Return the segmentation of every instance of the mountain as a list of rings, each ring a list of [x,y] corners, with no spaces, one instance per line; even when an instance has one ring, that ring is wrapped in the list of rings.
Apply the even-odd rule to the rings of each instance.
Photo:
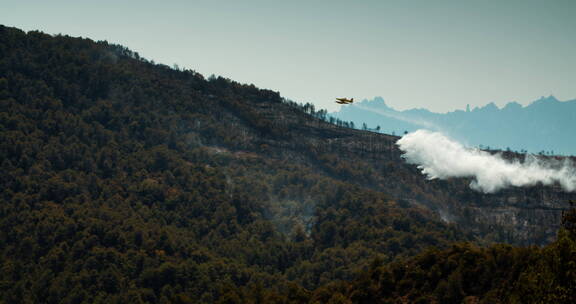
[[[399,137],[343,127],[341,120],[334,125],[324,111],[283,99],[279,93],[219,77],[205,78],[192,70],[180,70],[148,61],[126,47],[61,35],[53,36],[0,26],[0,269],[0,303],[211,303],[272,302],[295,303],[322,301],[324,288],[341,281],[353,282],[363,273],[417,254],[430,247],[448,251],[457,242],[472,242],[479,245],[505,241],[514,244],[553,244],[567,201],[576,197],[555,187],[514,188],[494,194],[483,194],[471,191],[468,180],[427,181],[414,166],[405,164],[395,143]],[[509,152],[508,157],[523,157]]]
[[[519,151],[528,151],[532,153],[576,155],[576,142],[567,139],[572,137],[573,131],[576,127],[576,100],[560,101],[552,96],[541,98],[525,107],[515,102],[510,102],[500,109],[492,102],[483,107],[457,111],[441,114],[431,112],[425,109],[415,109],[403,111],[397,111],[386,105],[382,97],[377,97],[372,100],[365,100],[359,103],[342,107],[339,112],[332,113],[333,116],[343,120],[353,121],[358,127],[365,123],[370,129],[379,126],[381,131],[401,134],[406,131],[410,132],[420,129],[428,129],[441,132],[470,146],[477,146],[490,147],[502,150],[509,149]]]
[[[576,231],[573,221],[569,228],[560,232],[557,241],[543,248],[531,247],[513,247],[501,244],[483,248],[467,244],[456,244],[449,249],[439,250],[428,250],[413,257],[382,265],[376,263],[353,282],[341,282],[315,290],[313,299],[322,303],[334,302],[345,303],[574,303],[576,299],[576,264],[576,249],[575,245]],[[573,209],[565,218],[575,219],[576,214]]]

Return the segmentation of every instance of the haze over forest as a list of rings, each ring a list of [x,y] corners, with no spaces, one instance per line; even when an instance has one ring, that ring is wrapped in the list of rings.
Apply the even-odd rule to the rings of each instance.
[[[387,105],[383,98],[379,97],[344,106],[337,112],[330,114],[340,119],[354,122],[357,128],[366,128],[376,131],[401,135],[405,132],[412,132],[422,128],[442,133],[459,141],[467,146],[488,149],[510,150],[550,155],[555,154],[576,155],[576,141],[572,140],[576,129],[576,100],[560,101],[553,96],[539,98],[525,107],[516,102],[509,102],[501,109],[492,102],[482,107],[477,107],[445,113],[435,113],[423,108],[402,111],[398,111]]]
[[[400,137],[351,128],[351,123],[328,116],[326,111],[285,99],[278,92],[220,77],[205,77],[196,71],[154,63],[122,45],[0,26],[0,259],[0,302],[5,303],[484,303],[573,303],[576,299],[576,212],[567,201],[576,199],[572,179],[562,185],[565,176],[552,174],[550,179],[522,184],[511,178],[503,190],[484,180],[485,167],[475,182],[466,175],[431,181],[402,157],[404,152],[418,161],[427,159],[420,151],[419,132],[397,144]],[[500,158],[520,163],[527,159],[525,154],[502,152]],[[464,160],[449,158],[451,164],[469,170]],[[490,151],[471,155],[492,162]],[[430,165],[426,172],[440,177],[438,168]],[[446,144],[461,152],[459,144]],[[439,136],[434,141],[450,143]]]
[[[510,0],[310,1],[150,1],[40,1],[0,0],[0,297],[0,304],[70,304],[311,303],[412,303],[485,304],[576,303],[576,157],[555,154],[574,154],[576,87],[576,0]],[[342,107],[334,101],[338,97],[354,98],[356,103]]]

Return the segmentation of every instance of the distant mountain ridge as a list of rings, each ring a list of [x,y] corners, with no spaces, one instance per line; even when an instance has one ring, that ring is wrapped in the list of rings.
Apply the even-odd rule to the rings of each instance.
[[[532,153],[576,155],[576,142],[570,140],[576,127],[576,99],[567,101],[560,101],[553,96],[541,98],[524,107],[516,102],[510,102],[500,109],[493,103],[472,109],[458,110],[444,114],[432,112],[426,109],[413,109],[402,111],[398,111],[388,106],[382,97],[377,97],[371,100],[364,100],[356,104],[342,107],[339,112],[331,113],[336,118],[353,121],[357,126],[365,126],[370,129],[377,129],[382,132],[387,133],[401,134],[406,131],[410,132],[422,128],[442,132],[470,146],[481,146],[505,150],[526,151]]]

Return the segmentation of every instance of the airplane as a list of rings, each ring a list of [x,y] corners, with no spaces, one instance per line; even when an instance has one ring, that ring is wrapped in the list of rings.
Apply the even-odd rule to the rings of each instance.
[[[345,98],[336,98],[336,103],[341,104],[348,104],[353,103],[354,99],[354,98],[349,99]]]

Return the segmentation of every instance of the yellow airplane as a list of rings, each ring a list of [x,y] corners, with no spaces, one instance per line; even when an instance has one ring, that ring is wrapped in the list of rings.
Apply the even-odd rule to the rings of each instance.
[[[353,103],[354,99],[354,98],[349,99],[345,98],[336,98],[336,103],[341,104],[348,104]]]

